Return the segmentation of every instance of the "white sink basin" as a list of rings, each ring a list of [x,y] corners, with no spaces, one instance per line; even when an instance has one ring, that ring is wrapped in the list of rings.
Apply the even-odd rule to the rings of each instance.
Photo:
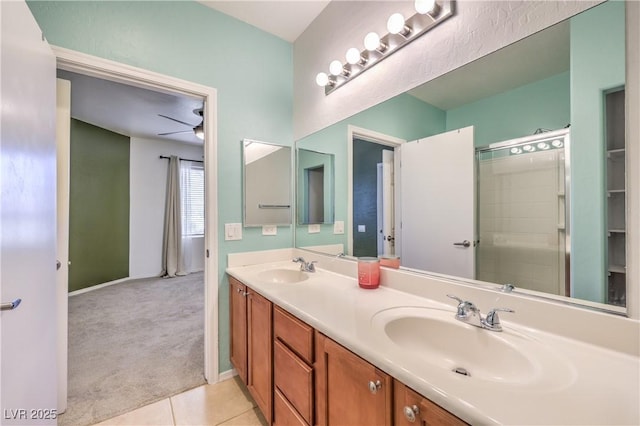
[[[258,274],[258,278],[263,281],[271,283],[295,283],[304,281],[309,278],[308,274],[304,272],[299,270],[289,269],[271,269],[269,270],[263,271]]]
[[[419,307],[402,307],[381,311],[372,317],[372,326],[379,328],[390,342],[400,348],[405,355],[467,377],[470,380],[479,380],[516,385],[539,383],[544,385],[546,389],[571,383],[573,376],[573,370],[566,360],[558,356],[549,348],[534,339],[505,327],[503,332],[495,332],[470,325],[454,319],[455,312]]]

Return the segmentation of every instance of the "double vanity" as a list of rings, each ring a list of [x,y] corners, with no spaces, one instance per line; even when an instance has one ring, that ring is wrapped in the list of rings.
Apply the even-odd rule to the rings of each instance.
[[[527,298],[439,276],[382,268],[380,288],[371,291],[358,288],[355,261],[293,249],[229,254],[232,362],[270,424],[411,424],[422,420],[442,424],[640,424],[640,370],[638,321],[534,298]],[[317,261],[313,272],[302,271],[300,264],[291,261],[297,257]]]

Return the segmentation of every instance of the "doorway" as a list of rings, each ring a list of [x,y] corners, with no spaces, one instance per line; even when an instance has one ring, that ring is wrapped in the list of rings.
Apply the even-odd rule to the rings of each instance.
[[[179,94],[201,98],[205,104],[202,113],[203,124],[205,128],[204,143],[205,204],[208,208],[205,213],[204,252],[204,377],[210,384],[219,381],[218,364],[218,312],[217,289],[218,264],[212,248],[217,247],[217,209],[214,208],[217,197],[217,163],[215,154],[217,141],[215,116],[217,106],[215,89],[95,57],[68,50],[53,47],[59,69],[163,93]],[[64,338],[69,313],[59,314],[58,333],[59,338]],[[66,372],[66,357],[59,356],[59,367]],[[61,382],[58,389],[65,389]],[[69,290],[59,288],[58,292]]]
[[[399,155],[393,155],[406,140],[350,125],[348,131],[347,155],[348,169],[348,211],[349,225],[347,230],[348,236],[348,254],[354,256],[399,255],[398,250],[401,233],[398,210],[398,192],[400,187],[399,172]],[[382,169],[378,179],[378,163]]]

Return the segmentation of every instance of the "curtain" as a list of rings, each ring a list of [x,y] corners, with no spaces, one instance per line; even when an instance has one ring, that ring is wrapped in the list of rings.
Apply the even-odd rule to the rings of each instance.
[[[180,183],[180,159],[176,156],[171,156],[169,160],[165,209],[164,234],[163,238],[162,269],[161,277],[173,277],[187,274],[184,263],[182,233],[182,219],[181,206]]]

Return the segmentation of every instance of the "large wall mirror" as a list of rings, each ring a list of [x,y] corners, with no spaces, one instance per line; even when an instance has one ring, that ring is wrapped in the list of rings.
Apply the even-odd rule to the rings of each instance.
[[[244,219],[244,226],[281,225],[290,225],[292,220],[291,195],[291,147],[267,143],[248,139],[242,141],[243,149]]]
[[[296,227],[296,247],[342,247],[348,256],[399,254],[404,267],[494,283],[515,285],[515,292],[553,297],[624,313],[626,304],[625,249],[625,100],[625,2],[610,1],[604,3],[331,126],[296,142],[298,148],[334,154],[335,168],[335,220],[345,220],[346,234],[334,234],[333,227],[323,226],[320,233],[309,234],[303,226]],[[445,269],[436,261],[422,268],[417,260],[445,249],[431,246],[436,230],[408,246],[401,241],[409,235],[420,235],[412,223],[432,222],[432,230],[446,227],[460,209],[448,206],[432,217],[422,204],[441,205],[441,199],[425,202],[427,190],[449,199],[467,199],[466,216],[473,231],[449,236],[446,250],[468,253],[462,269]],[[357,170],[368,155],[376,168],[385,162],[401,169],[400,162],[410,157],[421,172],[433,171],[437,174],[430,178],[393,170],[397,178],[391,190],[398,194],[392,207],[385,207],[374,191],[364,198],[361,177],[367,174],[373,188],[381,175]],[[366,208],[377,212],[378,219],[394,215],[390,229],[366,225],[360,217]],[[426,149],[445,139],[450,148],[461,138],[462,154]],[[459,186],[462,179],[473,187],[468,196]],[[466,163],[452,164],[456,157],[465,157]],[[397,188],[415,191],[406,196]],[[372,238],[361,238],[371,230]]]

